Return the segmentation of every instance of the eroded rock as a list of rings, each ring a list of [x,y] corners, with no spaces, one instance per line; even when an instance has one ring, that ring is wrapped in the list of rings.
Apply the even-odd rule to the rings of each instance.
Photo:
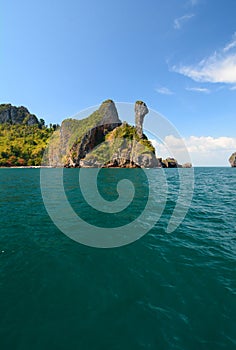
[[[146,105],[143,101],[136,101],[135,106],[135,123],[137,130],[138,135],[142,138],[143,136],[143,124],[145,115],[148,114],[149,111]]]

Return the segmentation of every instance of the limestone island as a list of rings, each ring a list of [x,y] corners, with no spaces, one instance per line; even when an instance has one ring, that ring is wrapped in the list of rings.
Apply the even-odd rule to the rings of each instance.
[[[64,120],[60,126],[55,124],[45,125],[44,119],[39,119],[28,111],[24,106],[16,107],[9,104],[4,104],[0,105],[0,132],[1,136],[0,151],[0,166],[37,166],[62,167],[72,168],[79,167],[85,167],[92,168],[96,167],[115,168],[165,168],[192,167],[191,163],[180,165],[176,159],[172,158],[163,159],[156,156],[154,147],[151,142],[143,132],[143,125],[145,116],[149,113],[147,105],[142,101],[136,101],[134,108],[134,112],[135,126],[131,126],[126,122],[121,122],[114,102],[110,99],[103,102],[98,109],[89,116],[81,120],[69,118]]]
[[[134,108],[135,118],[135,126],[131,126],[126,122],[122,122],[119,117],[115,104],[112,100],[106,100],[100,105],[99,109],[83,120],[67,119],[63,121],[60,129],[54,133],[52,142],[50,143],[45,164],[55,167],[59,167],[63,166],[69,168],[80,167],[95,168],[93,167],[114,168],[174,168],[181,167],[176,160],[172,158],[168,158],[164,160],[155,156],[155,149],[151,142],[143,132],[143,125],[145,116],[149,113],[147,105],[142,101],[136,101]],[[191,167],[191,164],[187,164],[183,167]]]
[[[230,162],[231,167],[236,167],[236,152],[235,152],[230,156],[229,160],[229,164]]]

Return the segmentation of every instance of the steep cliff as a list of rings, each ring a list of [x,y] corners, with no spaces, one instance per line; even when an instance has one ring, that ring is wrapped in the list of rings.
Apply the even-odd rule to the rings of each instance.
[[[131,126],[126,123],[122,124],[119,118],[115,104],[112,100],[107,100],[101,104],[98,110],[83,120],[67,119],[62,122],[61,129],[54,134],[54,138],[48,150],[48,164],[52,166],[79,167],[155,167],[159,165],[155,156],[155,150],[150,141],[148,141],[142,130],[144,116],[149,112],[144,102],[138,101],[135,105],[136,123],[136,127]]]
[[[81,166],[80,161],[82,159],[98,145],[105,141],[105,136],[121,124],[117,111],[115,104],[112,100],[105,100],[101,105],[98,110],[94,112],[91,116],[87,118],[88,125],[84,126],[86,119],[80,121],[80,126],[77,130],[76,135],[76,140],[74,140],[73,145],[69,152],[68,162],[64,166]],[[62,127],[62,137],[64,132]]]
[[[39,122],[36,116],[30,113],[27,108],[23,107],[24,106],[18,107],[13,106],[10,104],[1,104],[0,107],[0,124],[4,124],[6,123],[14,125],[16,124],[33,125],[37,125],[40,123]]]
[[[54,133],[47,151],[47,155],[44,160],[44,164],[52,166],[79,167],[80,163],[80,160],[85,157],[88,152],[89,152],[100,143],[104,141],[106,134],[121,124],[114,102],[111,100],[105,100],[98,109],[89,116],[81,120],[73,119],[66,119],[62,122],[60,130],[58,130]]]

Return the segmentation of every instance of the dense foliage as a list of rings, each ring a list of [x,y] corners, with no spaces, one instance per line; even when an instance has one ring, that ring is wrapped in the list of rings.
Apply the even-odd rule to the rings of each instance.
[[[89,153],[86,157],[87,160],[96,159],[97,162],[101,163],[106,164],[111,161],[114,155],[118,155],[122,156],[122,153],[128,159],[132,156],[137,155],[155,153],[155,149],[152,144],[144,134],[142,139],[138,135],[136,127],[132,126],[125,122],[123,124],[107,134],[104,142],[99,145]]]
[[[42,156],[47,144],[49,138],[52,134],[55,129],[55,126],[48,127],[35,125],[30,126],[26,125],[20,125],[0,124],[0,166],[37,166],[41,165]]]

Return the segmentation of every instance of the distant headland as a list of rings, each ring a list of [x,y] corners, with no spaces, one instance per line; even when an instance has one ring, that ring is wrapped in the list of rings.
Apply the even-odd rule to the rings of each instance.
[[[192,167],[190,163],[180,165],[176,159],[170,157],[165,159],[156,156],[154,147],[151,142],[143,132],[143,127],[144,119],[149,111],[147,105],[142,101],[136,101],[134,106],[135,120],[135,126],[131,126],[126,122],[121,122],[114,102],[110,99],[103,102],[97,110],[89,116],[81,120],[73,119],[65,119],[60,126],[56,124],[45,125],[44,119],[39,119],[25,107],[16,107],[9,104],[0,104],[0,134],[1,138],[0,147],[0,166],[8,167],[27,166],[35,167],[41,165],[53,167],[63,167],[72,168],[76,167],[137,168],[165,168]]]

